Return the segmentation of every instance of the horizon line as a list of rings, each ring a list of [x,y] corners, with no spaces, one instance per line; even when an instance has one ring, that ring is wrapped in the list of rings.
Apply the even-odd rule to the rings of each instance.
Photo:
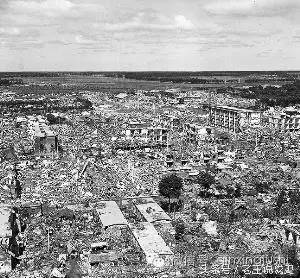
[[[293,69],[291,70],[34,70],[8,71],[0,71],[0,73],[27,73],[42,72],[49,73],[53,72],[64,73],[89,72],[94,73],[92,72],[98,73],[98,72],[102,73],[111,72],[300,72],[300,70]]]

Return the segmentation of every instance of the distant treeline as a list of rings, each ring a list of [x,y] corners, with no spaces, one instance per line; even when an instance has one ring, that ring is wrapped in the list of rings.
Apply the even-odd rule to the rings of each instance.
[[[213,78],[211,79],[191,78],[189,77],[157,77],[159,78],[154,77],[150,77],[145,80],[150,81],[156,81],[165,82],[180,83],[199,84],[220,84],[224,83],[224,80],[220,79]],[[127,78],[129,78],[128,76]],[[134,79],[136,79],[135,77]]]
[[[21,79],[0,79],[0,86],[8,86],[16,84],[23,84],[23,80]]]
[[[54,124],[58,124],[66,122],[66,118],[60,116],[56,116],[50,113],[45,115],[47,116],[46,117],[50,125]]]
[[[0,72],[0,78],[14,78],[31,77],[58,77],[65,74],[66,73],[54,72]]]
[[[295,81],[295,78],[291,76],[289,77],[276,77],[276,79],[269,79],[257,78],[253,78],[245,79],[244,82],[247,83],[261,83],[271,80],[278,82],[291,82]]]
[[[140,80],[148,80],[148,78],[162,78],[175,77],[177,78],[199,76],[206,76],[210,77],[219,76],[232,76],[239,77],[253,75],[276,75],[282,77],[287,77],[294,74],[299,74],[299,71],[140,71],[136,72],[132,71],[128,72],[118,71],[87,71],[81,72],[63,71],[61,72],[0,72],[0,78],[23,77],[58,77],[68,75],[80,75],[84,76],[103,75],[111,77],[123,77]]]
[[[69,110],[76,110],[76,109],[80,110],[91,109],[93,104],[87,99],[81,97],[77,97],[72,105],[64,105],[56,101],[50,100],[29,99],[25,99],[19,100],[21,99],[6,101],[0,101],[0,111],[8,112],[11,111],[17,111],[22,112],[30,110],[39,111],[52,112],[56,111],[65,112]]]
[[[246,79],[246,83],[256,83],[270,81],[274,81],[278,82],[280,81],[291,82],[295,80],[291,73],[285,72],[110,72],[103,75],[110,77],[114,77],[138,80],[152,81],[167,82],[177,83],[200,84],[219,84],[238,83],[240,78]],[[224,78],[215,78],[219,76]]]
[[[286,84],[278,88],[271,86],[264,87],[260,86],[253,86],[248,89],[244,89],[239,92],[239,96],[250,99],[258,99],[262,107],[269,106],[280,106],[285,107],[289,106],[300,105],[300,80],[296,80],[296,81],[290,84]]]
[[[138,72],[99,72],[99,74],[103,74],[106,76],[111,76],[111,77],[115,76],[122,77],[123,75],[128,78],[144,79],[147,78],[156,78],[177,77],[175,78],[185,77],[204,76],[208,77],[221,76],[233,76],[238,77],[254,75],[275,75],[285,77],[289,76],[293,73],[298,73],[296,72],[274,71],[142,71]]]

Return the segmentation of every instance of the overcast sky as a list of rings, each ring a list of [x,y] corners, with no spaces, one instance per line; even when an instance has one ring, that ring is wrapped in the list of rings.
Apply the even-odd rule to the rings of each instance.
[[[166,70],[300,70],[300,0],[0,0],[0,71],[46,70]]]

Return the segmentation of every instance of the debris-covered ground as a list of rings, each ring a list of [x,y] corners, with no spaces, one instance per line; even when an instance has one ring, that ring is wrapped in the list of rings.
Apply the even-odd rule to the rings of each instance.
[[[144,93],[122,96],[117,101],[115,95],[86,92],[82,95],[96,107],[79,111],[75,109],[60,112],[59,121],[47,116],[42,117],[57,136],[57,148],[51,152],[38,151],[28,124],[28,116],[37,116],[19,113],[1,116],[0,165],[0,201],[12,211],[9,219],[2,221],[13,231],[11,236],[1,234],[1,238],[12,239],[1,242],[1,262],[13,260],[13,271],[8,271],[2,264],[0,272],[8,272],[6,277],[105,277],[109,276],[123,277],[203,277],[242,277],[257,274],[266,276],[272,273],[282,274],[296,273],[298,253],[297,244],[298,235],[299,184],[300,178],[298,165],[299,137],[294,134],[280,134],[269,128],[248,129],[236,135],[231,134],[223,135],[215,131],[196,138],[196,142],[188,141],[184,123],[194,120],[200,123],[199,114],[188,105],[183,111],[170,97],[152,97]],[[145,250],[151,249],[151,237],[157,240],[157,247],[169,251],[172,256],[168,257],[164,254],[151,264]],[[151,130],[167,130],[168,135],[141,135],[144,128],[136,128],[134,135],[130,133],[137,121]],[[114,219],[116,214],[104,211],[102,202],[115,202],[115,208],[124,219]],[[172,179],[164,189],[163,179],[176,175],[182,186],[177,190]],[[180,124],[174,127],[170,116],[180,119]],[[105,221],[113,221],[112,225],[105,226]],[[143,204],[150,205],[146,210],[141,209]],[[137,238],[139,233],[145,235],[145,239]]]

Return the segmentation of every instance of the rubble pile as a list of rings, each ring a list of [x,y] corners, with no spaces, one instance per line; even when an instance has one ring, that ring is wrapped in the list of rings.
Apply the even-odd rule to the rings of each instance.
[[[22,247],[26,246],[22,255],[12,252],[12,242],[6,249],[8,258],[18,259],[17,266],[9,273],[9,277],[49,277],[50,274],[63,277],[68,273],[83,273],[89,277],[105,277],[106,273],[136,277],[142,271],[158,271],[160,267],[153,265],[147,266],[143,247],[148,248],[139,243],[140,238],[132,232],[134,228],[145,231],[145,222],[155,230],[177,261],[197,257],[207,264],[207,272],[201,273],[201,277],[225,277],[213,269],[223,257],[267,255],[273,256],[284,255],[283,251],[290,244],[284,233],[287,224],[300,225],[297,215],[299,200],[300,176],[298,168],[299,152],[299,135],[279,132],[262,126],[255,128],[248,128],[235,134],[218,130],[209,126],[209,116],[204,109],[197,108],[192,96],[185,95],[187,102],[179,104],[176,98],[167,95],[141,91],[135,94],[104,94],[88,92],[83,93],[95,106],[93,110],[81,111],[72,108],[62,114],[66,121],[51,123],[51,127],[58,137],[58,148],[53,152],[36,151],[25,124],[19,119],[1,117],[0,159],[0,201],[20,212],[20,219],[9,220],[11,229],[19,231],[11,237]],[[126,223],[103,226],[100,201],[111,201],[115,203]],[[160,180],[172,174],[181,178],[182,188],[179,195],[162,195]],[[150,197],[167,215],[167,220],[149,218],[154,209],[149,207],[143,215],[137,205],[146,204]],[[199,274],[196,267],[188,267],[182,262],[166,272],[173,277],[188,274],[195,276]],[[141,136],[144,123],[151,127],[161,127],[167,135],[150,135],[146,139]],[[222,105],[234,101],[223,95],[218,98]],[[205,92],[202,96],[198,103],[205,103],[209,95]],[[188,134],[186,124],[191,124],[192,134]],[[252,104],[236,98],[235,103]],[[179,119],[178,127],[172,122],[174,118]],[[129,128],[132,122],[137,124],[137,128]],[[200,126],[201,134],[196,131],[196,125]],[[112,220],[115,216],[112,212],[108,218]]]

